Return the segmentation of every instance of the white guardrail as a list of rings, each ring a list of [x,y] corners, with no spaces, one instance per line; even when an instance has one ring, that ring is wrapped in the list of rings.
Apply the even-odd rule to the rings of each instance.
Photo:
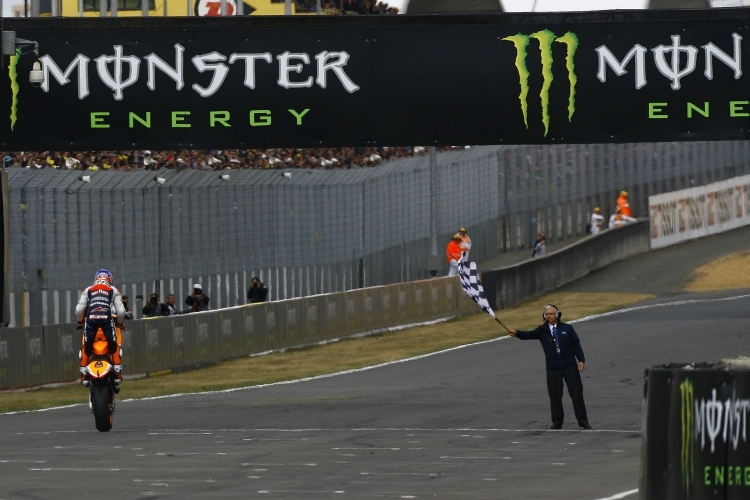
[[[750,174],[698,187],[662,194],[649,197],[649,205],[651,228],[650,245],[652,249],[660,248],[681,242],[726,231],[750,224]]]

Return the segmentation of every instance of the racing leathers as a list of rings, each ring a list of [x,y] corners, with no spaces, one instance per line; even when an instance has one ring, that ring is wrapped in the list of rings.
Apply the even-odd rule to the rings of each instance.
[[[81,374],[85,375],[94,340],[98,329],[101,328],[109,343],[109,351],[112,356],[112,361],[119,380],[122,380],[122,374],[121,347],[118,343],[113,316],[116,317],[117,325],[121,326],[124,320],[125,310],[119,290],[105,282],[96,280],[93,285],[85,289],[81,295],[75,311],[79,326],[83,326],[85,330],[84,344],[81,351]]]

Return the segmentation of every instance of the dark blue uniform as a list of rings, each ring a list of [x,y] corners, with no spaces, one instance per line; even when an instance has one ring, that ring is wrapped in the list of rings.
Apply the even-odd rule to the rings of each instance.
[[[554,337],[550,330],[550,325],[546,323],[531,331],[517,331],[517,338],[524,340],[528,340],[535,339],[540,340],[546,357],[546,366],[547,370],[564,368],[572,366],[577,366],[577,361],[585,362],[584,354],[581,347],[579,338],[572,325],[560,322],[557,322],[557,329],[560,346],[560,351],[558,354]]]
[[[580,373],[576,362],[585,362],[584,354],[577,334],[572,326],[566,323],[558,322],[556,326],[557,338],[553,335],[549,323],[544,324],[531,331],[516,331],[516,337],[525,340],[537,339],[541,343],[546,357],[547,383],[551,407],[551,414],[553,425],[557,428],[562,426],[564,418],[562,400],[564,380],[573,403],[576,419],[581,427],[588,427],[588,420],[583,395],[583,389]]]

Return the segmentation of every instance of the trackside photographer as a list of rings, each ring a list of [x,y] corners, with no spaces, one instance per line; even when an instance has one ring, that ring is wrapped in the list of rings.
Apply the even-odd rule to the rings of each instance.
[[[142,308],[142,313],[144,317],[154,317],[165,316],[169,315],[169,311],[166,305],[160,302],[158,293],[152,293],[149,298],[148,303]]]
[[[253,277],[251,281],[251,285],[247,293],[247,299],[249,303],[256,303],[263,302],[267,301],[268,293],[269,291],[267,286],[261,282],[258,277]]]
[[[192,293],[186,298],[185,302],[191,308],[186,312],[196,312],[205,311],[209,310],[209,303],[210,299],[203,291],[201,284],[196,283],[194,285]]]

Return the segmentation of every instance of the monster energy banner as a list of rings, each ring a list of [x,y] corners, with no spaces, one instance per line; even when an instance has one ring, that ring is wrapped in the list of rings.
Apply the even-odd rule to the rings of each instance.
[[[642,500],[661,499],[667,498],[677,500],[718,498],[731,500],[750,498],[750,445],[748,433],[748,418],[750,414],[750,371],[729,371],[713,369],[709,366],[685,369],[665,366],[650,369],[647,376],[646,409],[643,438],[640,491]]]
[[[0,142],[5,150],[36,149],[81,149],[294,146],[614,142],[745,139],[750,117],[750,91],[747,82],[749,28],[735,19],[613,22],[588,16],[586,22],[566,23],[559,17],[535,17],[536,25],[511,22],[516,16],[469,17],[389,18],[283,21],[234,20],[207,25],[200,20],[136,21],[46,20],[42,23],[6,20],[5,29],[16,29],[18,37],[40,43],[38,61],[45,79],[38,87],[31,86],[28,76],[36,57],[31,53],[7,57],[0,84]]]

